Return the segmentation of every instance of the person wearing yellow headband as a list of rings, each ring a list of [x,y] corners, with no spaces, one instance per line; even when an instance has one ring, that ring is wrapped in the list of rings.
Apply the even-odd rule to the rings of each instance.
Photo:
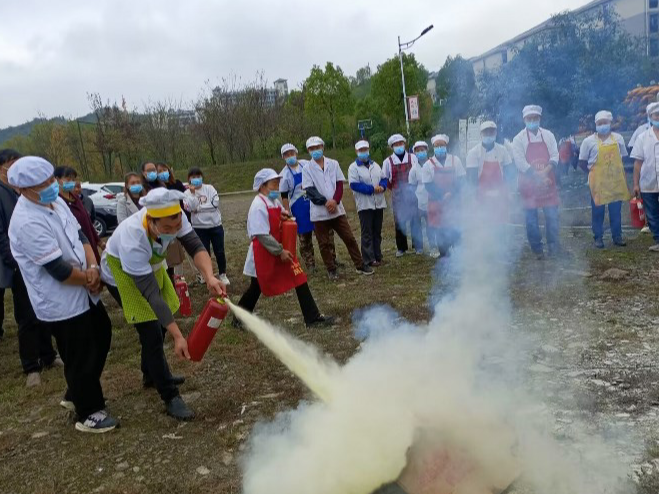
[[[127,322],[134,324],[138,332],[142,349],[142,367],[144,387],[155,386],[166,405],[167,413],[180,421],[193,418],[194,414],[180,397],[178,386],[185,378],[172,376],[164,354],[163,345],[165,330],[170,333],[174,341],[174,352],[179,358],[190,359],[187,343],[172,315],[179,309],[179,301],[167,272],[167,247],[177,238],[191,257],[206,282],[209,292],[214,296],[226,296],[226,286],[213,275],[211,260],[206,250],[181,209],[180,202],[184,196],[180,191],[155,188],[139,200],[143,209],[122,222],[109,240],[101,262],[101,275],[111,294],[122,306]]]

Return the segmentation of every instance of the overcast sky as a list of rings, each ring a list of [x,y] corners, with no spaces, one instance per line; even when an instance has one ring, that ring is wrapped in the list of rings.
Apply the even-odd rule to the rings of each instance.
[[[461,54],[466,57],[477,55],[545,20],[553,13],[585,4],[589,0],[553,0],[549,2],[521,0],[221,0],[0,0],[0,128],[25,122],[41,113],[47,116],[79,116],[89,112],[86,92],[100,92],[104,98],[120,100],[123,94],[130,107],[140,107],[150,99],[174,98],[188,102],[198,96],[206,81],[214,83],[231,74],[250,81],[261,69],[269,81],[286,77],[290,88],[297,87],[307,76],[312,65],[333,61],[349,75],[368,63],[374,71],[378,64],[397,53],[397,36],[410,40],[431,23],[436,27],[412,49],[418,59],[431,71],[440,68],[447,55]]]

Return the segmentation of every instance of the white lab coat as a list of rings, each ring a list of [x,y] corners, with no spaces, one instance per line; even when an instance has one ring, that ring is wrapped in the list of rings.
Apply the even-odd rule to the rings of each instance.
[[[350,166],[348,172],[348,180],[349,184],[360,183],[368,185],[373,187],[378,186],[382,178],[382,169],[377,163],[373,162],[368,167],[363,165],[359,165],[354,161]],[[386,200],[384,192],[380,193],[368,195],[353,190],[356,206],[358,211],[368,210],[383,209],[387,208]]]
[[[345,177],[337,161],[324,156],[324,169],[314,160],[309,161],[307,166],[303,167],[302,174],[302,186],[304,190],[310,187],[316,187],[319,193],[329,200],[332,199],[336,191],[336,182],[345,182]],[[312,222],[324,221],[336,218],[345,214],[345,210],[343,204],[339,203],[335,212],[331,214],[325,206],[316,205],[312,202],[310,206],[310,218]]]
[[[519,132],[512,141],[512,149],[514,161],[517,168],[520,173],[526,173],[531,166],[526,159],[526,154],[529,143],[533,143],[544,142],[547,146],[550,158],[549,159],[550,163],[558,164],[559,160],[559,153],[557,143],[554,134],[546,129],[540,128],[536,134],[525,129]]]
[[[639,184],[642,193],[659,193],[659,140],[653,130],[647,130],[638,137],[631,154],[632,159],[642,161]]]

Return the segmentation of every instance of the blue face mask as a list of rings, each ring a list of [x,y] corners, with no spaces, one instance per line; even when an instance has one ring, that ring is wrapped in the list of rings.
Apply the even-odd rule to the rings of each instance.
[[[324,150],[321,149],[317,150],[311,151],[311,156],[314,160],[318,160],[322,158],[323,156],[323,151]]]
[[[161,234],[160,233],[159,238],[161,240],[161,244],[167,244],[172,242],[178,236],[175,234]]]
[[[659,120],[650,120],[651,125],[655,127],[655,128],[659,128]]]
[[[437,158],[442,158],[446,156],[447,154],[447,149],[445,146],[441,146],[439,147],[435,147],[434,149],[434,153]]]
[[[167,182],[169,179],[170,175],[168,171],[166,171],[157,174],[158,179],[164,182]]]
[[[268,198],[273,201],[279,198],[280,196],[280,195],[279,191],[274,191],[274,190],[268,192]]]
[[[526,122],[526,128],[530,131],[534,131],[539,129],[540,125],[540,123],[538,122]]]
[[[192,186],[197,187],[201,187],[203,183],[203,178],[192,178],[190,182]]]
[[[144,187],[140,184],[134,184],[129,187],[129,191],[133,194],[139,194],[142,192],[143,188]]]
[[[416,155],[418,160],[422,162],[426,161],[427,159],[427,151],[419,151],[414,154]]]
[[[397,146],[393,148],[395,154],[398,155],[403,155],[405,152],[405,146]]]
[[[75,187],[75,182],[73,181],[67,181],[62,184],[62,187],[64,191],[69,192],[73,191]]]
[[[596,129],[597,133],[602,135],[609,134],[611,130],[611,126],[610,124],[606,124],[604,125],[600,125],[596,126]]]
[[[59,195],[59,185],[57,181],[54,181],[53,183],[44,189],[39,192],[39,202],[44,205],[49,204],[55,202]]]
[[[494,136],[483,136],[482,139],[483,146],[484,145],[488,147],[491,146],[495,143],[496,139],[496,137]]]
[[[147,172],[146,177],[147,181],[152,182],[157,181],[155,180],[159,177],[158,176],[157,172],[153,171],[149,172]]]
[[[357,155],[358,159],[363,162],[364,162],[368,161],[370,154],[369,152],[358,152]]]
[[[290,156],[285,159],[286,164],[289,166],[294,166],[297,162],[297,157],[295,156]]]

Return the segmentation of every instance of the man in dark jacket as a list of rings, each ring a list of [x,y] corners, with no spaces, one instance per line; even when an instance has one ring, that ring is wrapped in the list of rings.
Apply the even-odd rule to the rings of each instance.
[[[54,365],[62,366],[63,363],[53,348],[50,331],[36,317],[29,299],[26,287],[17,264],[12,255],[9,243],[8,230],[11,217],[19,196],[13,188],[7,183],[7,172],[11,166],[21,155],[12,149],[2,149],[0,153],[0,287],[4,296],[4,289],[11,288],[13,297],[14,315],[18,328],[19,353],[24,372],[27,376],[27,386],[35,386],[40,384],[40,372],[42,368]],[[4,317],[4,301],[1,308]]]

